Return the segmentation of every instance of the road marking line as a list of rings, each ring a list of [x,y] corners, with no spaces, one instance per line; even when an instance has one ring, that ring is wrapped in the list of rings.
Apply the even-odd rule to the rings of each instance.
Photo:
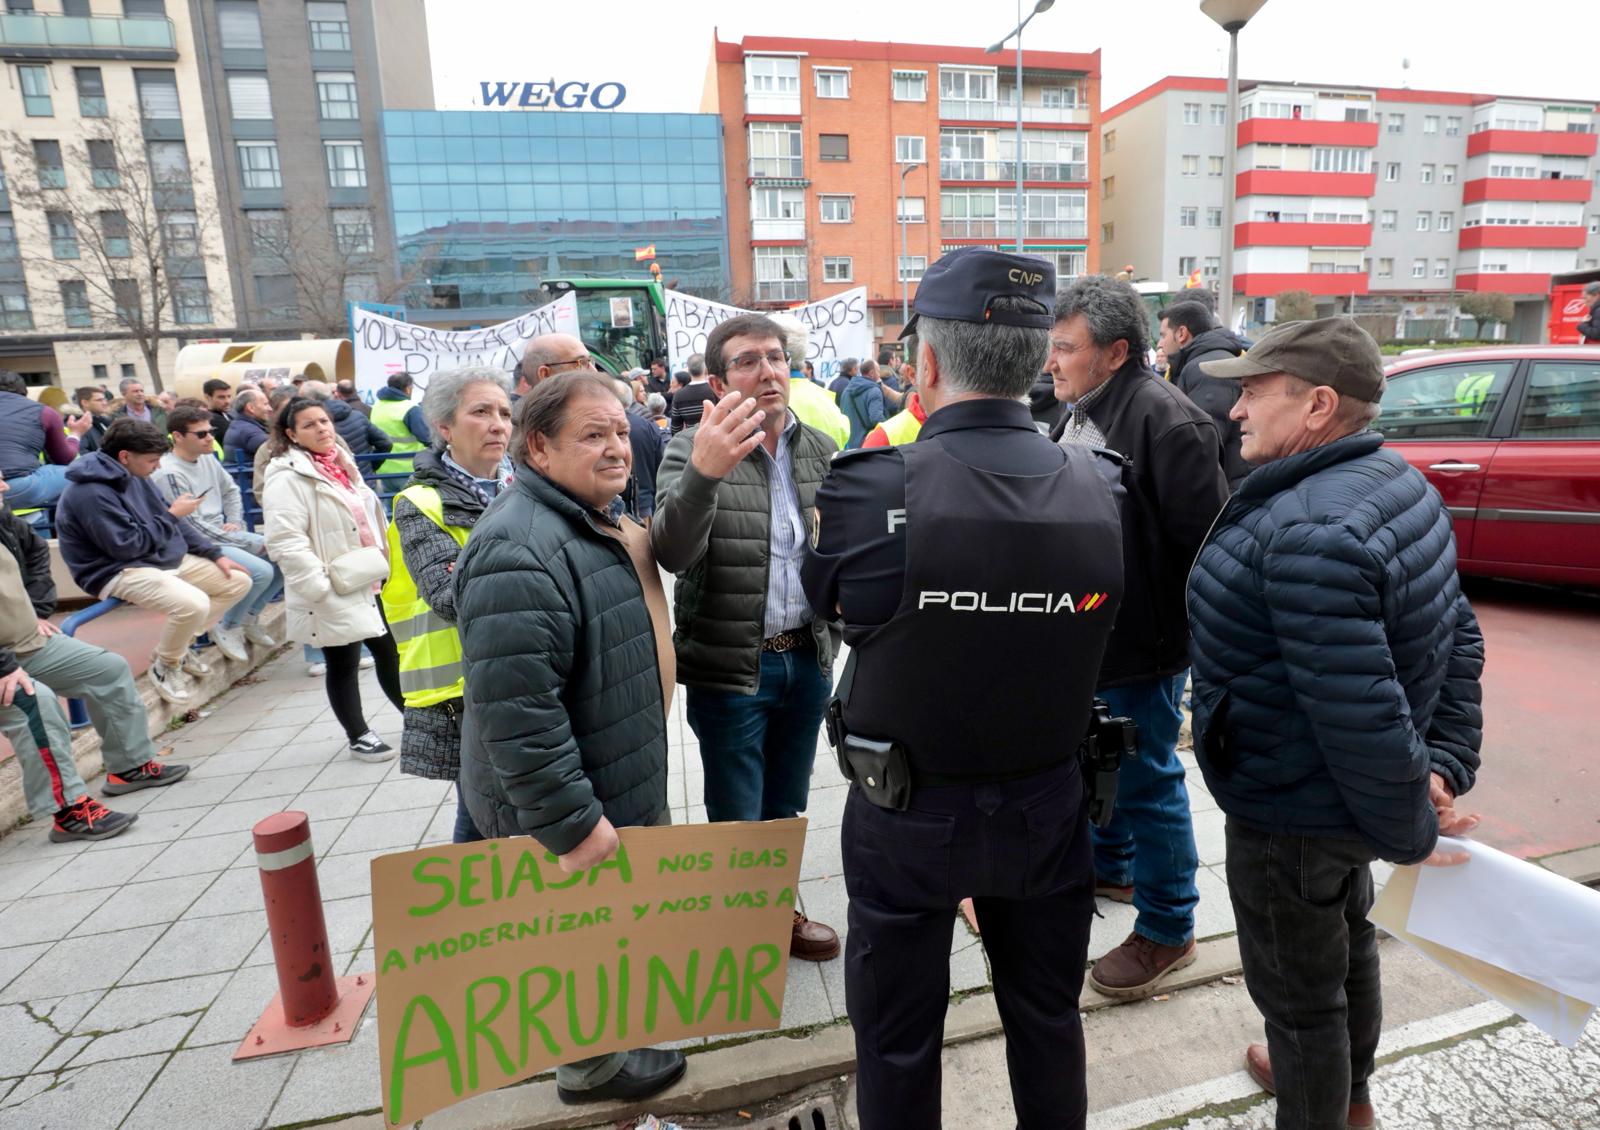
[[[1087,1122],[1088,1130],[1132,1130],[1208,1107],[1231,1102],[1261,1094],[1261,1088],[1245,1071],[1241,1071],[1105,1110],[1090,1113]],[[1378,1051],[1380,1057],[1427,1045],[1485,1027],[1508,1018],[1512,1013],[1498,1002],[1488,1001],[1460,1010],[1411,1022],[1382,1034]]]

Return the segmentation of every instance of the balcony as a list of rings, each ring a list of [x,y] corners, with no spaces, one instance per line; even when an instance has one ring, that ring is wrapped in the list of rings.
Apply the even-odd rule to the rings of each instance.
[[[750,116],[762,116],[801,117],[801,96],[798,90],[790,93],[757,92],[745,91],[745,115]]]
[[[1323,121],[1307,119],[1250,118],[1238,124],[1238,144],[1242,146],[1258,143],[1372,148],[1378,144],[1379,127],[1376,122]]]
[[[803,158],[799,156],[791,157],[758,157],[750,158],[748,164],[749,176],[756,179],[767,178],[779,178],[790,179],[803,177],[804,171]]]
[[[1469,204],[1484,201],[1528,201],[1588,203],[1594,191],[1593,182],[1586,178],[1476,178],[1463,184],[1463,202]]]
[[[1463,250],[1486,248],[1545,249],[1575,250],[1584,246],[1587,238],[1586,228],[1581,224],[1543,225],[1516,224],[1512,225],[1465,225],[1460,232],[1457,246]]]
[[[1257,221],[1236,224],[1235,232],[1235,246],[1241,248],[1256,246],[1366,247],[1371,245],[1371,225],[1366,223],[1289,222]]]
[[[178,58],[174,28],[171,20],[152,18],[84,17],[12,12],[0,15],[0,59],[90,58],[173,61]]]
[[[947,219],[941,221],[940,234],[943,239],[1014,239],[1017,231],[1015,218]],[[1025,221],[1024,239],[1085,239],[1087,234],[1087,221],[1080,219],[1030,219]]]
[[[1571,133],[1558,131],[1489,129],[1472,133],[1467,140],[1468,157],[1490,153],[1505,154],[1532,154],[1554,156],[1595,156],[1600,137],[1592,133]]]
[[[805,219],[775,219],[753,218],[751,222],[751,241],[802,241],[805,237]]]
[[[942,98],[939,103],[941,120],[958,121],[1015,122],[1017,115],[1016,102],[1011,99],[983,100]],[[1090,119],[1088,106],[1052,106],[1024,101],[1022,109],[1023,123],[1062,124],[1088,124]]]
[[[1015,161],[971,159],[940,159],[940,176],[943,181],[1015,182],[1017,174]],[[1023,166],[1023,181],[1087,183],[1087,162],[1055,163],[1026,162]]]
[[[756,296],[759,302],[783,302],[804,301],[808,296],[806,279],[795,280],[761,281],[756,282]]]

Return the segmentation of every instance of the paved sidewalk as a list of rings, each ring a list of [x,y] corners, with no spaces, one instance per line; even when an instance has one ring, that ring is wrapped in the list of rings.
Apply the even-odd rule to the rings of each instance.
[[[130,833],[94,846],[49,844],[44,826],[26,826],[0,843],[0,1130],[68,1124],[136,1130],[190,1126],[221,1130],[280,1127],[374,1110],[380,1105],[376,1035],[372,1011],[351,1046],[233,1064],[230,1056],[277,988],[249,828],[268,813],[295,808],[311,814],[330,939],[340,973],[372,968],[369,860],[378,855],[450,839],[456,801],[449,785],[401,776],[397,761],[373,766],[350,759],[319,682],[308,678],[294,648],[209,707],[207,718],[171,733],[177,759],[195,766],[183,784],[115,799],[116,807],[142,813]],[[816,761],[800,896],[806,914],[846,932],[839,834],[846,788],[824,743]],[[1198,936],[1231,935],[1233,922],[1222,873],[1222,817],[1194,774],[1190,784],[1201,860]],[[791,963],[783,1020],[787,1032],[845,1021],[842,960]],[[680,695],[670,723],[669,798],[675,822],[704,820],[699,761]],[[952,991],[983,990],[990,980],[980,942],[958,923],[952,937]],[[1092,956],[1120,942],[1132,926],[1133,908],[1102,901],[1093,936]],[[397,745],[399,720],[367,675],[363,693],[375,729]]]

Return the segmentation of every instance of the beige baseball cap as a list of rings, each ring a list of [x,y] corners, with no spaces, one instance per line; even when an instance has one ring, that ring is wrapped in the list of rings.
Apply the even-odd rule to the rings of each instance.
[[[1283,372],[1311,383],[1330,387],[1340,394],[1371,403],[1380,402],[1385,386],[1382,357],[1376,341],[1349,316],[1338,316],[1316,320],[1282,323],[1269,330],[1242,356],[1200,363],[1202,372],[1213,378],[1236,380],[1246,376]]]

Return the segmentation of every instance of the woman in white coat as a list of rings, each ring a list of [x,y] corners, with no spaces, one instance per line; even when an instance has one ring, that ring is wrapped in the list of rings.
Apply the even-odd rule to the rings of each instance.
[[[352,756],[363,761],[390,761],[397,753],[371,730],[363,713],[359,684],[359,667],[363,641],[371,653],[380,686],[398,711],[403,709],[396,647],[375,596],[388,574],[386,526],[381,503],[364,482],[349,453],[337,441],[334,426],[323,404],[297,396],[284,405],[273,422],[263,498],[267,552],[284,574],[288,634],[293,640],[321,648],[327,664],[326,685],[331,708],[346,732]]]

